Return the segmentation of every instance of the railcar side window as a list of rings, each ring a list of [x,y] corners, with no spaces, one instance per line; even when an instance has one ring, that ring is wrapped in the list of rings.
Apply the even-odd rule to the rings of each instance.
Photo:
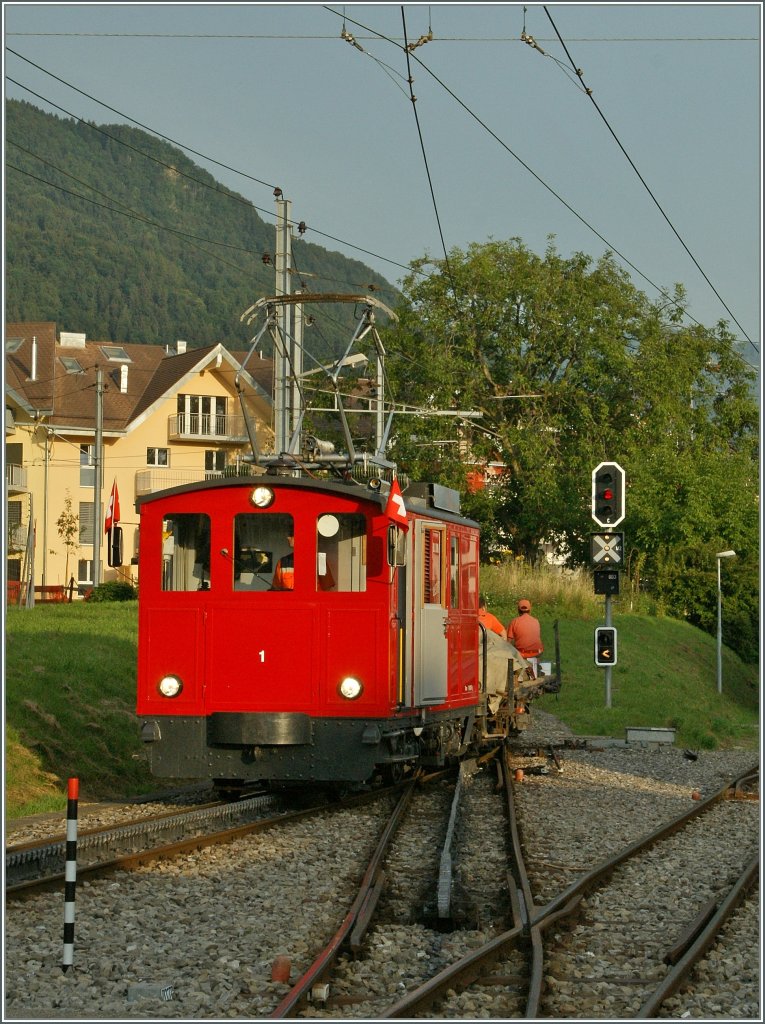
[[[206,514],[194,513],[180,513],[163,519],[162,543],[163,547],[162,572],[162,589],[166,591],[201,591],[210,589],[210,519]]]
[[[456,609],[460,607],[459,580],[459,538],[453,535],[450,539],[450,599],[451,607]]]
[[[366,519],[364,515],[356,513],[328,513],[317,517],[317,565],[316,586],[319,591],[366,591],[367,550]]]
[[[462,537],[460,567],[462,602],[465,608],[476,611],[478,607],[478,566],[479,562],[477,537],[473,536]]]
[[[260,591],[293,590],[295,581],[294,570],[294,518],[286,513],[238,513],[234,522],[233,590]]]
[[[435,605],[444,604],[444,598],[442,590],[442,543],[443,531],[439,529],[425,528],[423,532],[423,584],[424,588],[423,603]]]

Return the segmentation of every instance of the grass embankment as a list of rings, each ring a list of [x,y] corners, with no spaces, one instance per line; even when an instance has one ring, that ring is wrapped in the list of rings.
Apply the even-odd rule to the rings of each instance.
[[[105,798],[156,789],[142,755],[138,721],[134,713],[136,658],[137,607],[135,602],[99,604],[46,605],[27,611],[8,609],[6,623],[6,817],[66,808],[66,778],[79,777],[83,799]],[[590,584],[488,568],[483,574],[483,588],[489,592],[491,610],[507,624],[521,595],[530,599],[542,623],[546,660],[554,660],[553,620],[559,620],[563,692],[540,699],[539,706],[563,719],[577,734],[624,737],[625,726],[675,726],[678,744],[695,748],[738,746],[758,748],[758,673],[756,667],[743,665],[734,653],[723,648],[723,695],[716,694],[716,640],[681,622],[643,614],[615,614],[614,621],[619,631],[619,661],[612,674],[612,708],[605,708],[603,670],[593,666],[593,628],[602,622],[603,598],[593,598]]]
[[[516,605],[521,597],[529,599],[541,624],[545,652],[541,660],[555,662],[554,621],[558,621],[562,686],[560,694],[543,696],[536,705],[562,719],[578,734],[623,738],[626,726],[676,728],[676,744],[695,749],[714,749],[734,746],[755,749],[759,747],[759,667],[743,663],[734,652],[722,646],[722,694],[717,693],[715,638],[681,621],[657,615],[654,605],[648,599],[631,600],[636,611],[625,611],[628,598],[612,597],[612,623],[618,631],[618,662],[612,669],[610,708],[606,707],[605,670],[594,665],[594,628],[604,624],[604,597],[594,595],[590,576],[584,572],[562,578],[556,571],[533,572],[518,566],[482,569],[482,590],[489,595],[489,608],[505,625],[517,614]]]
[[[8,609],[6,617],[6,815],[10,817],[66,807],[66,778],[79,777],[82,797],[94,798],[146,791],[157,787],[151,780],[147,762],[135,758],[142,753],[135,711],[137,602],[94,604],[80,602],[69,605],[43,605],[30,610]]]

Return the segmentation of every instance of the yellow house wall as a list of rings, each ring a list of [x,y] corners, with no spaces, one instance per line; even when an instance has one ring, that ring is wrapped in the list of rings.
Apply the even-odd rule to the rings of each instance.
[[[147,447],[167,448],[169,452],[169,471],[184,471],[184,482],[204,479],[205,451],[221,447],[228,452],[228,462],[234,461],[236,452],[247,453],[250,446],[221,445],[214,437],[203,441],[169,441],[169,418],[177,413],[177,393],[210,396],[226,396],[228,415],[240,415],[241,409],[238,398],[214,370],[207,370],[188,381],[162,401],[151,414],[122,436],[104,435],[103,491],[101,497],[101,523],[96,525],[96,534],[101,542],[101,580],[106,581],[119,578],[137,582],[137,566],[129,564],[138,551],[138,519],[135,508],[137,474],[152,467],[147,466]],[[15,432],[6,436],[6,442],[22,442],[28,489],[32,495],[36,534],[34,583],[43,583],[43,560],[45,564],[45,583],[67,585],[69,576],[77,578],[78,560],[93,558],[92,544],[79,545],[70,550],[67,569],[67,549],[55,523],[64,510],[67,491],[72,501],[72,512],[78,516],[80,502],[93,502],[93,486],[80,486],[80,444],[94,444],[94,432],[78,435],[63,428],[49,440],[47,495],[47,544],[43,543],[45,520],[45,425],[21,424],[18,420]],[[123,529],[123,565],[119,570],[107,566],[107,548],[103,525],[112,485],[116,478],[120,501],[120,524]],[[268,404],[257,399],[250,409],[261,434],[264,420],[271,413]]]

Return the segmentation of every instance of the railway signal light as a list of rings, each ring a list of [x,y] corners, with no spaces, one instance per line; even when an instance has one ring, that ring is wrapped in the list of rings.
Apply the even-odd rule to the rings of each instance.
[[[625,515],[624,507],[625,503],[624,487],[625,477],[624,470],[618,464],[611,462],[600,463],[592,472],[592,518],[601,527],[613,527],[621,523]]]
[[[595,632],[595,664],[598,666],[611,666],[617,664],[617,632],[615,628],[611,627],[596,627]]]

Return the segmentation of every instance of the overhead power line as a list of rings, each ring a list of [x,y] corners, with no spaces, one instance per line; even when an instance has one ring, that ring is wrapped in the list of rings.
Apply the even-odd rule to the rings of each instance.
[[[7,75],[6,80],[79,122],[150,160],[168,168],[221,195],[248,206],[267,217],[274,218],[274,213],[258,206],[245,198],[181,170],[107,132],[104,128],[84,119]],[[38,65],[17,54],[21,59],[26,61],[63,84],[98,104],[178,147],[219,165],[239,175],[261,184],[268,184],[242,171],[219,162],[215,159],[177,142],[108,105],[96,97],[86,93]],[[411,267],[407,264],[397,261],[306,224],[306,229],[316,235],[406,271],[411,271]]]
[[[554,197],[617,256],[630,268],[657,291],[659,295],[695,324],[706,330],[706,326],[698,320],[679,302],[633,263],[615,246],[611,243],[583,216],[576,210],[551,186],[545,181],[459,97],[419,58],[413,54],[412,58],[497,142]],[[377,38],[399,46],[398,42],[385,34],[377,32]],[[369,32],[375,31],[358,21],[348,18],[351,23]],[[336,16],[340,16],[337,11],[325,6],[325,10]]]
[[[7,32],[5,37],[38,38],[95,38],[184,39],[258,40],[335,41],[336,35],[315,34],[275,33],[168,33],[88,32]],[[747,42],[760,43],[759,37],[723,36],[696,36],[622,37],[572,37],[571,42],[596,43],[651,43],[664,42],[668,43]],[[503,44],[520,42],[517,36],[508,37],[500,36],[481,37],[477,36],[439,36],[434,39],[439,42]],[[357,37],[366,40],[373,40],[380,37],[375,34]],[[540,42],[554,42],[554,37],[539,37]]]
[[[716,296],[754,350],[759,354],[759,349],[751,339],[709,278],[681,236],[617,136],[594,97],[591,89],[585,86],[582,69],[577,67],[546,6],[544,6],[545,12],[576,74],[582,83],[584,90],[610,133],[636,174],[664,219],[688,255]]]
[[[403,48],[406,57],[409,89],[410,97],[423,159],[439,234],[444,254],[445,265],[452,287],[452,291],[456,294],[456,290],[444,238],[442,227],[426,152],[416,104],[416,97],[412,88],[413,80],[410,63],[411,50],[407,42],[406,22],[403,4],[401,10],[405,44]]]

